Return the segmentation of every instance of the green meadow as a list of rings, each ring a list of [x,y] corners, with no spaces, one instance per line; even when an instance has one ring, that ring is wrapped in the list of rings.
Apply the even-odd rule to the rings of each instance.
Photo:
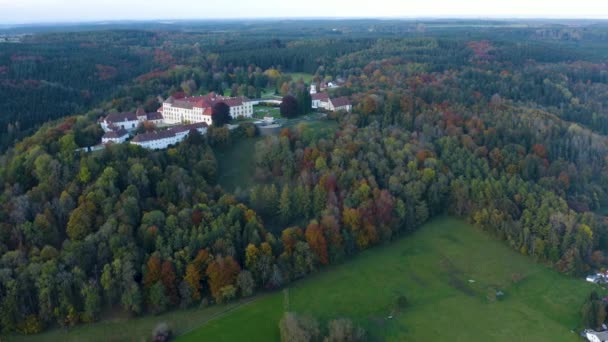
[[[260,105],[261,106],[255,106],[254,109],[254,114],[253,116],[260,119],[266,117],[268,117],[281,118],[280,109],[279,107],[264,106]]]
[[[461,220],[454,218],[439,218],[427,224],[414,233],[385,246],[373,248],[344,263],[332,266],[293,284],[286,290],[269,293],[224,305],[173,311],[165,314],[132,319],[116,318],[94,324],[78,326],[70,330],[53,330],[39,335],[12,337],[8,341],[147,341],[155,324],[162,321],[168,322],[178,336],[177,341],[279,341],[278,322],[285,309],[315,316],[322,321],[340,317],[349,317],[368,330],[371,340],[404,341],[448,340],[453,341],[578,341],[579,313],[585,297],[598,286],[563,275],[536,263],[530,258],[517,254],[505,245]],[[411,304],[401,311],[396,308],[396,298],[404,295]],[[496,298],[496,291],[505,292],[502,298]]]
[[[301,79],[307,84],[309,84],[311,83],[314,76],[314,75],[306,73],[288,73],[289,76],[291,76],[293,81],[297,81]]]
[[[338,317],[349,317],[367,329],[372,340],[405,341],[421,341],[440,340],[463,341],[578,341],[576,332],[579,324],[579,312],[585,297],[595,287],[583,280],[565,276],[536,263],[530,258],[517,254],[500,242],[460,220],[452,218],[441,218],[429,223],[410,236],[401,239],[389,245],[368,250],[349,262],[328,268],[291,286],[287,292],[278,292],[241,307],[182,336],[179,341],[279,341],[278,322],[287,305],[290,311],[313,315],[323,321]],[[402,311],[396,309],[396,299],[401,295],[406,296],[411,305]],[[496,298],[497,291],[502,291],[504,296]]]
[[[232,192],[238,189],[245,190],[249,188],[252,184],[255,167],[254,157],[255,155],[255,144],[264,137],[249,138],[237,139],[228,146],[214,149],[219,168],[218,173],[218,183],[226,190]]]

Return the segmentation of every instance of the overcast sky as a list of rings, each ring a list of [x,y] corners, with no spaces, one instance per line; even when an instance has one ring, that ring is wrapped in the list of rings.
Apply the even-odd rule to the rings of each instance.
[[[183,19],[305,17],[457,17],[512,18],[517,17],[552,18],[597,18],[608,19],[608,0],[371,0],[201,0],[0,0],[0,24],[49,22],[113,20],[134,19],[138,20],[153,19]]]

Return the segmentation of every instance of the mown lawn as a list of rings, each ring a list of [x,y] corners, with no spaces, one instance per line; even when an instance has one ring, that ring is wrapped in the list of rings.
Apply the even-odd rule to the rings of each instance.
[[[167,322],[172,328],[175,334],[183,334],[200,325],[212,318],[230,311],[251,299],[247,299],[240,302],[236,302],[226,305],[211,306],[203,309],[195,308],[184,310],[176,310],[157,316],[148,316],[131,319],[124,317],[117,317],[97,323],[77,326],[69,330],[54,329],[41,334],[28,336],[12,336],[0,337],[0,341],[12,341],[73,342],[89,341],[93,342],[124,341],[150,341],[152,331],[159,322]]]
[[[258,106],[254,106],[254,112],[253,116],[260,119],[266,117],[268,117],[281,118],[280,109],[279,107],[265,106],[260,106],[262,105]]]
[[[581,279],[570,278],[534,263],[532,259],[515,253],[503,244],[458,219],[442,218],[429,223],[417,232],[390,245],[369,250],[351,261],[327,269],[292,286],[289,290],[289,309],[297,312],[311,314],[323,320],[344,316],[350,317],[366,328],[374,339],[394,341],[422,341],[439,340],[462,341],[576,341],[580,338],[570,330],[578,327],[580,309],[585,296],[595,287]],[[181,337],[178,341],[279,341],[277,322],[285,309],[284,293],[279,292],[237,309]],[[395,310],[396,298],[401,295],[407,296],[411,306],[402,312]],[[498,301],[495,296],[497,290],[503,291],[506,295]]]
[[[297,81],[301,79],[307,84],[309,84],[312,82],[313,76],[312,74],[304,73],[288,73],[292,78],[293,81]]]

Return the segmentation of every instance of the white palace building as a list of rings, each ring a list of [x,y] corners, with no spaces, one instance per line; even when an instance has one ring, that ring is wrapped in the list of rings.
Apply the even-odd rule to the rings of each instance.
[[[249,100],[245,97],[226,97],[211,93],[204,96],[187,97],[178,99],[171,97],[164,101],[158,112],[147,113],[142,109],[138,109],[136,113],[129,112],[123,113],[112,113],[98,121],[105,132],[101,144],[120,143],[126,142],[133,134],[139,125],[147,122],[157,125],[170,125],[169,129],[156,129],[151,132],[137,134],[129,143],[149,149],[163,149],[183,141],[194,129],[201,134],[206,134],[208,126],[212,124],[212,109],[215,104],[224,102],[230,109],[231,118],[245,117],[249,118],[253,116],[253,105],[259,102]],[[352,111],[352,104],[347,97],[332,98],[326,93],[317,93],[314,84],[311,88],[312,107],[333,111]]]
[[[213,93],[203,96],[188,97],[181,99],[177,99],[170,97],[163,103],[162,108],[158,111],[161,111],[166,124],[191,123],[195,123],[204,122],[211,126],[212,123],[212,107],[217,103],[222,102],[229,106],[231,118],[246,117],[248,118],[253,116],[253,102],[245,97],[224,97]]]

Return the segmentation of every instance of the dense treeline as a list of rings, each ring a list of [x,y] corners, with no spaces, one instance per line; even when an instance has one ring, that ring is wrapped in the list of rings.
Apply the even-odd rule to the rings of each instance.
[[[249,295],[255,286],[251,274],[240,270],[245,263],[245,248],[248,244],[277,243],[265,231],[257,214],[210,185],[216,177],[216,160],[201,136],[194,135],[178,147],[164,152],[152,153],[128,145],[111,147],[99,154],[74,156],[73,136],[69,133],[58,141],[53,129],[42,131],[19,147],[22,158],[15,158],[1,175],[4,182],[17,182],[18,178],[27,188],[5,188],[2,195],[2,238],[1,321],[3,331],[35,332],[52,322],[65,326],[96,320],[104,307],[122,306],[124,310],[136,314],[146,311],[159,312],[178,305],[186,306],[211,294],[216,301],[228,300],[238,294]],[[280,283],[280,276],[274,280]]]
[[[206,33],[186,34],[179,32],[153,32],[129,30],[64,33],[49,33],[26,36],[21,44],[4,44],[0,54],[0,96],[4,99],[0,104],[0,148],[3,149],[27,134],[44,122],[86,111],[111,99],[146,103],[151,111],[159,106],[156,96],[183,91],[189,94],[207,91],[223,92],[229,90],[235,94],[259,98],[266,88],[278,91],[285,80],[277,84],[276,77],[270,80],[262,71],[273,67],[284,71],[313,73],[339,56],[369,47],[374,41],[370,39],[335,39],[317,40],[271,39],[258,37],[249,39],[232,38],[229,33],[210,35]]]
[[[339,24],[317,21],[262,23],[246,27],[238,23],[184,23],[177,25],[175,30],[161,30],[149,23],[116,26],[115,30],[97,30],[96,26],[69,29],[75,32],[56,32],[57,28],[46,30],[54,33],[45,33],[43,28],[22,28],[24,32],[35,32],[30,36],[25,36],[21,44],[3,44],[0,54],[0,95],[4,99],[0,105],[0,148],[4,149],[46,121],[89,110],[107,100],[125,97],[134,101],[146,102],[150,108],[157,106],[156,96],[192,88],[223,92],[227,90],[252,97],[258,97],[267,89],[280,90],[281,85],[272,84],[249,69],[256,68],[317,74],[318,78],[348,76],[363,66],[359,62],[398,57],[417,63],[414,68],[439,72],[461,68],[469,63],[472,52],[466,44],[472,40],[481,41],[496,39],[487,46],[476,44],[473,49],[478,56],[472,60],[483,65],[461,74],[464,82],[474,82],[470,87],[485,94],[490,91],[498,92],[514,100],[529,101],[558,109],[566,120],[579,122],[606,133],[605,106],[599,107],[600,99],[605,97],[606,72],[604,64],[565,64],[559,72],[550,72],[558,77],[545,77],[549,72],[529,63],[569,63],[576,60],[597,61],[606,51],[597,43],[606,35],[601,26],[580,27],[576,29],[546,26],[541,29],[503,29],[504,23],[483,23],[496,25],[496,29],[462,31],[458,26],[448,31],[432,23],[346,21]],[[152,82],[141,85],[143,80],[153,79],[177,67],[200,70],[167,85]],[[475,22],[453,22],[464,27]],[[594,53],[580,54],[581,47]],[[585,87],[587,81],[593,82],[594,87]],[[239,76],[244,68],[247,77]],[[513,71],[508,75],[502,74],[504,70]],[[514,82],[522,85],[512,88]]]
[[[150,44],[154,39],[154,34],[145,32],[131,31],[119,31],[117,32],[99,32],[72,34],[63,33],[38,35],[27,37],[21,44],[4,44],[0,50],[0,95],[4,99],[0,103],[0,130],[2,134],[1,145],[5,146],[21,136],[20,132],[25,132],[47,121],[81,112],[109,97],[119,86],[127,83],[137,76],[167,64],[155,56],[155,50]],[[131,43],[136,47],[128,48]]]

